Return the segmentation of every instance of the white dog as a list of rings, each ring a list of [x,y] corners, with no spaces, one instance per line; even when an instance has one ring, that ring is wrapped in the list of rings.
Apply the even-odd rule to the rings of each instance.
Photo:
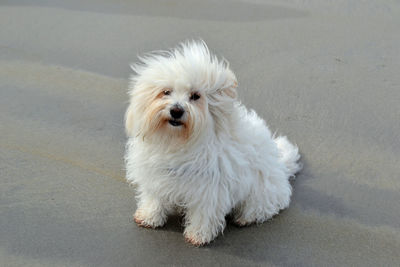
[[[184,235],[187,241],[197,246],[203,245],[213,240],[225,227],[225,216],[233,211],[234,221],[241,226],[264,222],[289,205],[291,193],[291,186],[288,179],[300,169],[298,148],[290,143],[286,137],[273,137],[263,120],[253,111],[248,111],[237,99],[237,81],[227,62],[219,59],[210,53],[205,43],[201,41],[193,41],[182,44],[172,51],[156,52],[141,58],[141,63],[131,66],[136,73],[131,79],[130,90],[130,104],[125,114],[126,130],[128,138],[125,157],[128,182],[137,185],[138,207],[134,215],[134,220],[139,226],[156,228],[165,225],[168,216],[177,208],[184,211],[185,219]]]

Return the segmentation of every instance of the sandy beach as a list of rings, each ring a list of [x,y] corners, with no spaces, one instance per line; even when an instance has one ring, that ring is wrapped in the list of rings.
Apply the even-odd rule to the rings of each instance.
[[[0,266],[399,266],[400,259],[400,3],[396,1],[303,1],[297,0],[275,1],[250,0],[244,1],[160,1],[89,0],[81,1],[38,0],[34,1],[4,0],[0,5]],[[203,38],[212,50],[228,59],[239,80],[239,96],[246,106],[256,110],[267,122],[272,132],[285,135],[299,146],[304,168],[293,183],[294,191],[291,206],[266,223],[243,228],[229,224],[223,234],[207,247],[195,248],[184,242],[180,218],[172,217],[164,228],[153,230],[138,228],[131,217],[136,207],[133,188],[125,182],[123,157],[125,141],[123,118],[128,99],[126,93],[131,70],[129,66],[144,52],[169,48],[184,40]]]

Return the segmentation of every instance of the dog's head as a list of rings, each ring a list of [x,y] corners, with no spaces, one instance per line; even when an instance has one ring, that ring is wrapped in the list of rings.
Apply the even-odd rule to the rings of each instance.
[[[151,142],[164,143],[176,145],[189,142],[197,139],[209,131],[215,131],[226,123],[226,117],[236,98],[236,91],[237,81],[226,60],[220,60],[210,53],[205,43],[201,41],[194,41],[185,43],[170,51],[155,52],[140,58],[141,62],[131,67],[137,73],[131,78],[130,91],[130,103],[125,116],[125,125],[128,136],[139,137],[151,140]]]

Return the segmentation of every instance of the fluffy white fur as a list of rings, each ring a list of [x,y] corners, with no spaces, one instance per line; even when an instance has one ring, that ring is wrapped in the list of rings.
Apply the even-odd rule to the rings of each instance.
[[[130,103],[125,117],[128,139],[125,157],[128,182],[136,185],[138,206],[134,219],[141,226],[154,228],[165,224],[168,216],[177,208],[184,211],[185,221],[185,239],[195,245],[203,245],[213,240],[225,227],[225,216],[233,211],[234,221],[240,225],[264,222],[289,205],[291,193],[291,188],[288,179],[300,169],[298,148],[290,143],[286,137],[273,137],[265,122],[253,110],[249,111],[238,101],[236,91],[237,81],[226,60],[219,60],[210,53],[205,43],[199,40],[182,44],[174,50],[153,53],[141,58],[141,63],[131,66],[137,74],[132,77],[130,87]],[[174,122],[169,111],[177,105],[184,109],[184,115]],[[193,97],[194,93],[201,98]]]

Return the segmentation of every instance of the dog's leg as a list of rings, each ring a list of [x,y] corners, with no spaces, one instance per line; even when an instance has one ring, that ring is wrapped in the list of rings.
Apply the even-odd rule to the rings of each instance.
[[[196,246],[201,246],[206,244],[212,241],[225,227],[225,217],[227,210],[220,206],[214,205],[206,198],[204,202],[208,201],[208,203],[201,203],[200,205],[193,206],[187,208],[185,217],[186,223],[184,234],[186,241]]]
[[[282,172],[280,175],[265,177],[263,177],[260,172],[260,177],[258,185],[254,186],[248,197],[235,209],[234,222],[240,226],[245,226],[254,223],[261,223],[271,218],[275,215],[279,213],[280,210],[285,208],[289,205],[291,193],[291,187],[287,175]]]
[[[138,204],[138,207],[134,215],[134,220],[139,226],[149,228],[154,228],[163,226],[166,223],[167,217],[168,208],[163,204],[161,200],[156,197],[152,195],[142,193],[141,198]]]

